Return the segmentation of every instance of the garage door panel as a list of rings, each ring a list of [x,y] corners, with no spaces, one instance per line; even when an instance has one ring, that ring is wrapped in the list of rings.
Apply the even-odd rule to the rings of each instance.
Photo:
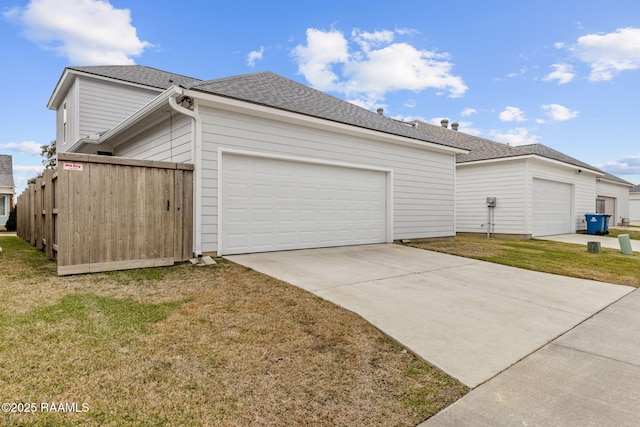
[[[534,196],[533,217],[534,222],[533,229],[533,236],[540,236],[569,233],[572,231],[571,222],[572,193],[570,184],[542,179],[533,179]]]
[[[227,254],[382,242],[386,241],[387,181],[386,172],[231,154],[224,154],[222,160],[221,205],[222,253]]]

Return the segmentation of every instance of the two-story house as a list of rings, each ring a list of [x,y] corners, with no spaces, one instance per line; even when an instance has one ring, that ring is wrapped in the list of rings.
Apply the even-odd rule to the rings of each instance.
[[[47,106],[56,111],[58,151],[111,155],[139,159],[192,163],[194,167],[194,253],[227,254],[385,242],[396,240],[455,236],[455,155],[468,152],[452,143],[270,72],[266,72],[205,81],[137,65],[122,66],[69,67],[64,70]]]

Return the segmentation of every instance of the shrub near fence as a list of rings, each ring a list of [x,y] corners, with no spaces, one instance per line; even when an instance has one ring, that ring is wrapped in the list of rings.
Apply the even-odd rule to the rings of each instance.
[[[58,170],[48,170],[18,197],[17,233],[39,249],[45,251],[48,258],[57,259],[59,275],[167,265],[186,260],[192,256],[193,218],[193,165],[69,153],[58,153]]]

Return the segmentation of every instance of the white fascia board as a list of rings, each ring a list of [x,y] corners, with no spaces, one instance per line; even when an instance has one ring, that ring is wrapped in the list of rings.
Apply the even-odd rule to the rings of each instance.
[[[498,158],[456,163],[456,167],[461,167],[482,164],[486,164],[532,159],[539,160],[560,166],[567,167],[574,170],[585,170],[590,172],[599,177],[605,176],[603,173],[596,170],[591,169],[552,159],[534,154],[525,154],[527,155],[522,155]]]
[[[51,110],[56,110],[59,104],[58,97],[65,95],[72,83],[73,77],[69,77],[70,70],[65,68],[65,69],[56,86],[47,104],[47,108]]]
[[[146,117],[168,103],[169,98],[182,94],[182,89],[175,86],[172,86],[153,99],[131,115],[115,127],[106,132],[97,140],[91,140],[92,143],[102,143],[107,141],[112,138],[125,132],[133,126],[137,124]]]
[[[252,103],[247,101],[238,100],[217,95],[185,89],[183,94],[190,97],[205,106],[263,117],[332,131],[395,144],[412,146],[448,154],[467,154],[468,150],[443,145],[396,135],[329,120]]]
[[[55,110],[60,102],[59,97],[65,95],[76,76],[80,76],[98,80],[106,81],[116,83],[122,85],[144,89],[158,92],[162,92],[162,90],[155,87],[125,81],[108,77],[66,68],[65,69],[54,90],[47,104],[47,109]]]
[[[606,181],[606,183],[611,184],[627,187],[631,188],[635,187],[635,185],[630,183],[627,183],[615,180],[609,179],[604,176],[599,178],[598,177],[599,181]]]

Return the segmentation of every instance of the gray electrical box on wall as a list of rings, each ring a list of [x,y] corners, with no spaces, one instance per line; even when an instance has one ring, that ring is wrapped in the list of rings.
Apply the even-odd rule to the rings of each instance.
[[[497,198],[495,197],[487,197],[486,200],[487,206],[490,207],[495,207],[496,205]]]

